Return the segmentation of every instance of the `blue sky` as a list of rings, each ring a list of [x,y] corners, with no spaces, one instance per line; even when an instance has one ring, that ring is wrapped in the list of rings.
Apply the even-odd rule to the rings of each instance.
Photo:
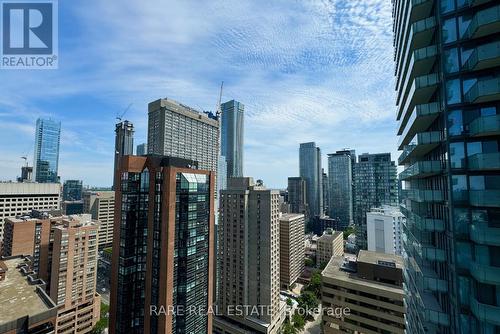
[[[298,176],[298,147],[300,142],[315,141],[322,148],[326,168],[326,154],[342,148],[354,148],[359,153],[391,152],[396,160],[396,129],[393,80],[391,4],[389,0],[299,0],[267,1],[216,0],[212,1],[170,0],[129,1],[59,0],[59,69],[38,71],[0,70],[0,180],[14,179],[20,173],[21,157],[27,154],[32,164],[35,120],[41,116],[62,120],[62,134],[59,170],[62,179],[83,179],[85,184],[105,186],[111,184],[115,116],[132,103],[126,117],[136,125],[135,145],[146,141],[147,123],[147,103],[161,97],[169,97],[198,109],[213,110],[216,106],[221,80],[225,82],[223,100],[236,99],[245,104],[245,175],[263,179],[269,187],[284,187],[288,176]]]

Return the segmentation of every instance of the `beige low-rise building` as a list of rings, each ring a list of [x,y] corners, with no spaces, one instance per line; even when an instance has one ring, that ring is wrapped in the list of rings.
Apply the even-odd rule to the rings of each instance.
[[[317,263],[321,265],[329,262],[332,257],[337,256],[341,256],[343,253],[343,233],[339,231],[334,231],[330,229],[327,229],[322,236],[318,238],[317,243]]]
[[[99,249],[112,246],[113,240],[114,217],[115,191],[106,191],[92,191],[84,192],[83,197],[83,211],[92,215],[92,219],[99,221],[98,242]]]
[[[54,333],[57,314],[57,307],[45,292],[45,283],[43,280],[34,278],[34,274],[29,268],[29,260],[22,256],[16,256],[12,257],[6,257],[0,260],[0,334],[15,334],[19,333],[34,334],[49,334]]]
[[[403,261],[400,256],[361,250],[357,259],[340,256],[333,257],[322,272],[322,305],[323,309],[322,322],[323,334],[354,333],[365,333],[370,334],[385,333],[405,334],[405,308],[403,300],[404,294],[403,285]]]
[[[301,274],[304,269],[305,253],[305,218],[304,214],[299,214],[292,213],[288,214],[283,214],[280,218],[280,277],[281,287],[288,290],[292,284],[294,284]]]

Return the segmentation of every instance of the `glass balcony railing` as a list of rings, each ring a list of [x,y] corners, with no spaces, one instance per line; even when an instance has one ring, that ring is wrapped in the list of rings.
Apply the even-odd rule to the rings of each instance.
[[[500,152],[496,152],[494,153],[481,153],[475,154],[469,157],[468,158],[468,170],[500,170]]]
[[[475,38],[482,37],[488,35],[493,34],[500,31],[500,5],[493,7],[477,12],[473,18],[469,26],[463,36],[463,38]]]
[[[403,180],[414,178],[422,178],[438,174],[442,172],[444,166],[443,166],[442,162],[438,161],[419,161],[400,173],[400,178]]]
[[[411,111],[409,117],[403,117],[399,120],[398,129],[398,135],[401,135],[398,146],[407,144],[407,142],[410,136],[414,136],[415,133],[427,129],[430,124],[437,118],[441,111],[440,104],[436,102],[432,102],[432,103],[416,105]]]
[[[500,307],[498,306],[489,305],[481,303],[472,296],[470,303],[471,311],[479,320],[500,326],[500,316],[499,318],[500,311]]]
[[[465,101],[471,103],[478,103],[487,102],[500,99],[500,77],[495,78],[484,80],[480,80],[475,83],[469,90],[465,95]]]
[[[495,285],[500,285],[500,268],[487,265],[480,264],[472,261],[470,270],[474,278],[481,283]]]
[[[463,66],[464,69],[471,70],[478,70],[493,67],[500,65],[500,41],[497,42],[481,45],[474,49],[471,55]]]
[[[481,136],[496,135],[500,134],[500,115],[493,115],[489,116],[480,117],[476,119],[469,124],[469,132],[470,136]]]
[[[421,231],[440,232],[444,231],[444,220],[435,218],[426,217],[422,217],[413,212],[409,210],[403,205],[401,205],[400,208],[401,211],[406,218],[405,224],[410,228],[415,227]]]
[[[413,201],[418,202],[440,202],[444,201],[444,192],[441,190],[429,190],[411,189],[407,189],[402,191],[403,198],[406,198]]]
[[[489,190],[470,190],[469,193],[470,199],[470,203],[472,206],[485,207],[500,207],[500,190],[493,190],[487,189]]]
[[[435,147],[441,142],[442,138],[441,132],[435,131],[425,132],[417,133],[412,139],[409,144],[405,146],[402,153],[398,159],[398,164],[402,165],[410,159],[414,157],[417,157],[427,153]]]
[[[424,292],[420,294],[424,307],[424,319],[429,322],[436,324],[445,326],[449,326],[449,315],[443,311],[438,302],[436,298],[432,294]]]
[[[487,223],[476,223],[470,225],[470,239],[479,244],[483,244],[496,246],[500,246],[500,228],[489,227]],[[498,279],[500,282],[500,267],[498,271],[498,275],[499,273]]]

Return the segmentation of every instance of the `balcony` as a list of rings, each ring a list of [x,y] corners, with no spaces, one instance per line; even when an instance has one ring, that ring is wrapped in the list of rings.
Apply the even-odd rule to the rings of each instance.
[[[497,42],[481,45],[474,49],[471,55],[468,59],[463,66],[464,69],[471,70],[480,70],[500,66],[500,41]]]
[[[441,292],[447,292],[448,290],[448,282],[444,280],[440,279],[440,278],[433,269],[425,267],[422,267],[423,281],[424,289],[432,291]]]
[[[425,259],[432,261],[445,262],[446,260],[446,254],[444,250],[433,246],[427,245],[422,245],[422,257]]]
[[[500,190],[469,190],[470,198],[470,205],[478,207],[493,207],[500,208]]]
[[[441,190],[430,190],[410,189],[402,190],[403,197],[413,201],[421,203],[426,202],[444,202],[444,192]]]
[[[422,104],[415,106],[409,115],[409,117],[406,115],[400,119],[398,129],[398,135],[402,135],[399,140],[398,146],[406,145],[411,138],[416,134],[414,133],[425,131],[439,115],[441,113],[441,109],[438,102],[433,102],[428,104]]]
[[[470,225],[470,239],[479,244],[491,245],[496,246],[500,246],[500,228],[489,227],[487,223],[476,223]],[[499,275],[497,280],[500,280],[500,275]],[[500,268],[498,272],[500,274]]]
[[[442,140],[442,136],[440,132],[436,131],[428,132],[417,133],[407,146],[405,146],[402,153],[398,159],[399,165],[403,165],[407,163],[411,160],[422,156],[426,154],[436,147],[440,144]]]
[[[480,117],[471,122],[469,126],[469,135],[473,137],[480,136],[494,136],[500,134],[500,115],[493,115],[489,116]]]
[[[481,303],[472,296],[470,303],[471,311],[479,320],[500,326],[500,317],[498,316],[500,313],[500,307],[496,306],[489,305]]]
[[[470,7],[477,6],[488,2],[492,0],[466,0],[465,3]]]
[[[500,285],[500,268],[482,264],[476,262],[472,262],[470,269],[472,276],[478,281],[485,284]]]
[[[401,102],[398,106],[398,112],[397,119],[399,120],[402,116],[404,110],[411,110],[415,105],[428,103],[430,99],[435,92],[438,86],[439,82],[439,76],[435,73],[430,74],[417,77],[414,80],[407,93],[405,90],[405,93],[401,100]]]
[[[463,36],[463,38],[478,38],[496,33],[500,31],[500,5],[493,7],[477,12],[473,18],[469,26]]]
[[[419,161],[411,166],[400,173],[400,179],[405,180],[416,178],[424,178],[439,174],[443,171],[443,166],[442,162],[438,161]]]
[[[500,152],[493,153],[481,153],[475,154],[469,157],[468,158],[468,169],[476,171],[491,171],[500,170]]]
[[[398,92],[396,103],[399,106],[401,97],[406,91],[408,89],[408,85],[410,81],[419,76],[425,75],[430,73],[437,57],[437,48],[435,44],[431,46],[425,47],[414,51],[410,60],[408,64],[404,61],[404,70],[401,75],[397,79],[397,84],[396,89]]]
[[[423,291],[420,295],[422,302],[424,306],[424,320],[437,325],[449,326],[449,315],[443,311],[437,300],[435,296],[431,294]]]
[[[477,81],[469,90],[465,95],[465,101],[471,103],[478,103],[494,101],[500,99],[500,78],[491,78],[493,79],[481,80]]]
[[[409,210],[403,205],[400,206],[401,211],[406,218],[406,225],[410,227],[414,226],[422,231],[436,232],[440,232],[444,231],[444,227],[445,225],[443,220],[435,218],[427,217],[422,217],[415,213]]]

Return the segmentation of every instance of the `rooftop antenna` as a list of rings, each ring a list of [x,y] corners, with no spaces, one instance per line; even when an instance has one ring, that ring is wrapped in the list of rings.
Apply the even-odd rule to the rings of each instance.
[[[131,107],[133,104],[134,103],[130,103],[124,110],[121,115],[116,117],[116,118],[120,123],[122,120],[122,119],[127,112]]]
[[[217,106],[216,107],[216,116],[218,117],[222,116],[221,103],[224,82],[222,80],[221,84],[219,97]]]

